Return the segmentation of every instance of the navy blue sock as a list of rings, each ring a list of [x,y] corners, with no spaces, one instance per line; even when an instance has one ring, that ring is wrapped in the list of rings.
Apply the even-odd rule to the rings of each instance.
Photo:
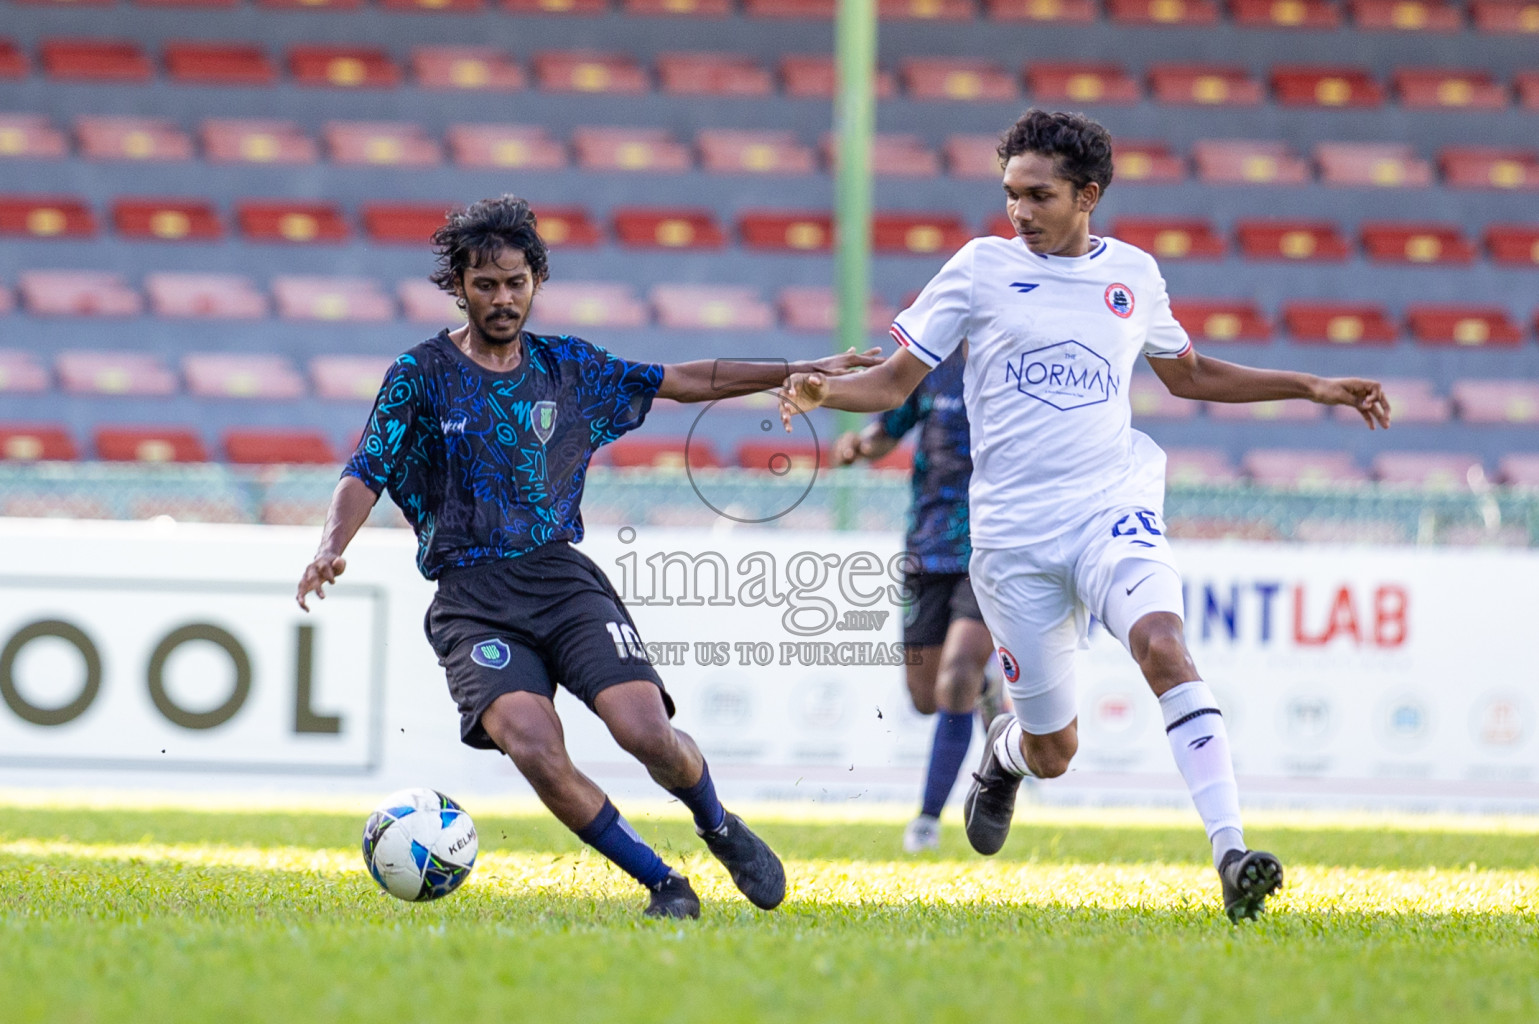
[[[670,868],[651,847],[642,840],[608,798],[592,823],[575,832],[578,838],[595,849],[646,887],[653,888],[669,875]]]
[[[965,759],[972,735],[974,714],[968,713],[962,714],[938,712],[922,802],[921,813],[933,817],[939,816],[950,794],[959,771]]]
[[[692,787],[668,789],[670,793],[679,799],[692,813],[697,829],[708,832],[721,828],[725,818],[725,811],[717,796],[707,763],[702,760],[702,773],[698,782]]]

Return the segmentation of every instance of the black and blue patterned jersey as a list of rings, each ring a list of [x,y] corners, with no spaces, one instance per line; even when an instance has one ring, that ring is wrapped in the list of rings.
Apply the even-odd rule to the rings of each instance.
[[[963,398],[964,357],[960,347],[925,377],[903,405],[884,414],[878,420],[884,433],[897,440],[916,425],[922,424],[915,450],[912,484],[913,495],[905,550],[916,557],[919,571],[935,573],[966,573],[970,554],[968,491],[972,470],[969,429]]]
[[[451,567],[466,567],[517,557],[552,542],[582,540],[583,526],[579,508],[589,461],[596,449],[641,425],[663,380],[661,365],[624,361],[581,338],[522,334],[523,362],[505,374],[486,370],[461,353],[445,331],[399,356],[386,375],[360,443],[344,470],[378,493],[388,491],[418,536],[418,569],[430,580]]]

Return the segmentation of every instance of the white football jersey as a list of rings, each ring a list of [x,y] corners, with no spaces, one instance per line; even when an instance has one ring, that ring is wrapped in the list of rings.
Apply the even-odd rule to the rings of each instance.
[[[1179,357],[1192,346],[1187,334],[1171,314],[1166,286],[1154,259],[1142,250],[1112,238],[1092,239],[1092,251],[1081,257],[1044,256],[1031,252],[1020,238],[985,237],[965,244],[894,321],[891,334],[913,354],[933,368],[965,340],[968,345],[964,390],[974,467],[970,488],[971,533],[974,547],[1009,548],[1052,538],[1104,509],[1136,504],[1163,511],[1165,456],[1152,440],[1131,428],[1130,375],[1139,356]]]

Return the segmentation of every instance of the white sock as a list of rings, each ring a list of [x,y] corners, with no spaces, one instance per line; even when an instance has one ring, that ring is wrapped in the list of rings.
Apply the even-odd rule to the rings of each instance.
[[[1019,776],[1028,776],[1032,774],[1027,765],[1021,747],[1022,730],[1018,720],[1012,720],[996,740],[994,748],[996,757],[1007,770]]]
[[[1181,684],[1167,691],[1159,699],[1174,760],[1188,788],[1212,844],[1215,867],[1231,849],[1245,850],[1237,791],[1226,728],[1213,696],[1205,682],[1198,680]]]

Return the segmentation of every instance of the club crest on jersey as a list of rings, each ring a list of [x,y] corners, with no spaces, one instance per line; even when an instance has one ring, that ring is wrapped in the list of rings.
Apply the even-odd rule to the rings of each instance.
[[[1122,283],[1113,283],[1106,288],[1105,295],[1105,301],[1109,309],[1117,316],[1125,319],[1132,315],[1134,308],[1134,296],[1132,290]]]
[[[510,662],[510,649],[508,644],[500,638],[491,638],[484,640],[476,641],[471,648],[471,659],[475,664],[492,669],[505,669]]]
[[[998,650],[998,655],[1001,669],[1006,681],[1013,684],[1019,680],[1020,672],[1019,664],[1011,653],[1002,645]]]
[[[534,403],[531,412],[532,425],[534,433],[542,444],[547,443],[553,433],[557,415],[557,407],[555,401],[544,400]]]

